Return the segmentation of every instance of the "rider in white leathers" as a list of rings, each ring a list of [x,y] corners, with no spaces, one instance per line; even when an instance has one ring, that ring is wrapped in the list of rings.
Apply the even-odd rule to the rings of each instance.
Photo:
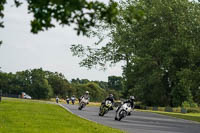
[[[117,119],[117,114],[119,110],[124,103],[130,103],[131,108],[133,109],[134,108],[134,104],[135,98],[134,96],[130,96],[130,98],[128,100],[124,101],[122,105],[117,108],[116,112],[115,119]],[[130,111],[128,115],[131,115]]]
[[[87,90],[84,95],[79,98],[79,103],[83,97],[84,98],[88,100],[88,103],[86,104],[89,104],[89,92]]]

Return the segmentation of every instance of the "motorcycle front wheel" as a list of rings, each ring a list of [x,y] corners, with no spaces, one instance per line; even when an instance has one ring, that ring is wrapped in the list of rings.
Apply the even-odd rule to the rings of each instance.
[[[99,116],[104,116],[105,112],[104,106],[101,106],[99,112]]]
[[[118,121],[119,121],[126,116],[126,112],[123,110],[122,109],[119,113],[119,116]]]
[[[84,105],[80,105],[78,109],[81,110],[82,110],[83,106]]]

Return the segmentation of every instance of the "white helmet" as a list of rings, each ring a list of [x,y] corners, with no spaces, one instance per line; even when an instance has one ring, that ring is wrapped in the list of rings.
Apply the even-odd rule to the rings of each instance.
[[[84,92],[87,94],[89,94],[89,91]]]
[[[135,100],[135,97],[134,96],[130,96],[130,100]]]
[[[109,94],[109,97],[112,98],[113,98],[113,94]]]

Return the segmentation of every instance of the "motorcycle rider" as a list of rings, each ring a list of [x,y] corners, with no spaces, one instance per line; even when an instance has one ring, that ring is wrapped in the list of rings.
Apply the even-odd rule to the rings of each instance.
[[[117,108],[116,112],[115,119],[117,119],[117,114],[119,110],[124,103],[130,103],[131,108],[133,109],[134,108],[134,104],[135,98],[134,96],[130,96],[128,100],[124,101],[123,104],[122,104]],[[130,111],[128,115],[131,115],[131,113]]]
[[[87,104],[89,104],[89,92],[87,90],[84,95],[79,98],[79,104],[83,97],[84,98],[88,100],[88,102]]]
[[[134,104],[135,98],[134,96],[130,96],[130,98],[122,103],[130,103],[132,110],[134,108],[135,102]]]
[[[106,101],[108,100],[111,101],[112,105],[110,109],[111,110],[113,110],[114,103],[114,99],[113,94],[109,94],[109,96],[101,103],[101,107],[103,107],[104,106]]]
[[[70,97],[66,96],[66,101],[68,105],[70,100],[69,98]]]
[[[57,95],[56,99],[56,103],[60,102],[59,101],[59,97]]]
[[[74,94],[71,98],[72,105],[73,104],[74,104],[76,99]]]

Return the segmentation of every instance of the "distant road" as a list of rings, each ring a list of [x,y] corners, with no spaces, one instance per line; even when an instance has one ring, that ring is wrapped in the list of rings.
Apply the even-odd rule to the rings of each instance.
[[[120,121],[114,121],[115,111],[111,111],[103,117],[98,116],[98,114],[99,108],[95,107],[87,107],[80,111],[77,105],[70,105],[62,104],[68,109],[75,114],[85,118],[102,124],[108,126],[115,128],[119,128],[120,129],[128,132],[129,133],[200,133],[200,124],[195,122],[187,121],[189,120],[178,119],[171,117],[152,113],[146,112],[133,112],[131,116],[128,116]]]

